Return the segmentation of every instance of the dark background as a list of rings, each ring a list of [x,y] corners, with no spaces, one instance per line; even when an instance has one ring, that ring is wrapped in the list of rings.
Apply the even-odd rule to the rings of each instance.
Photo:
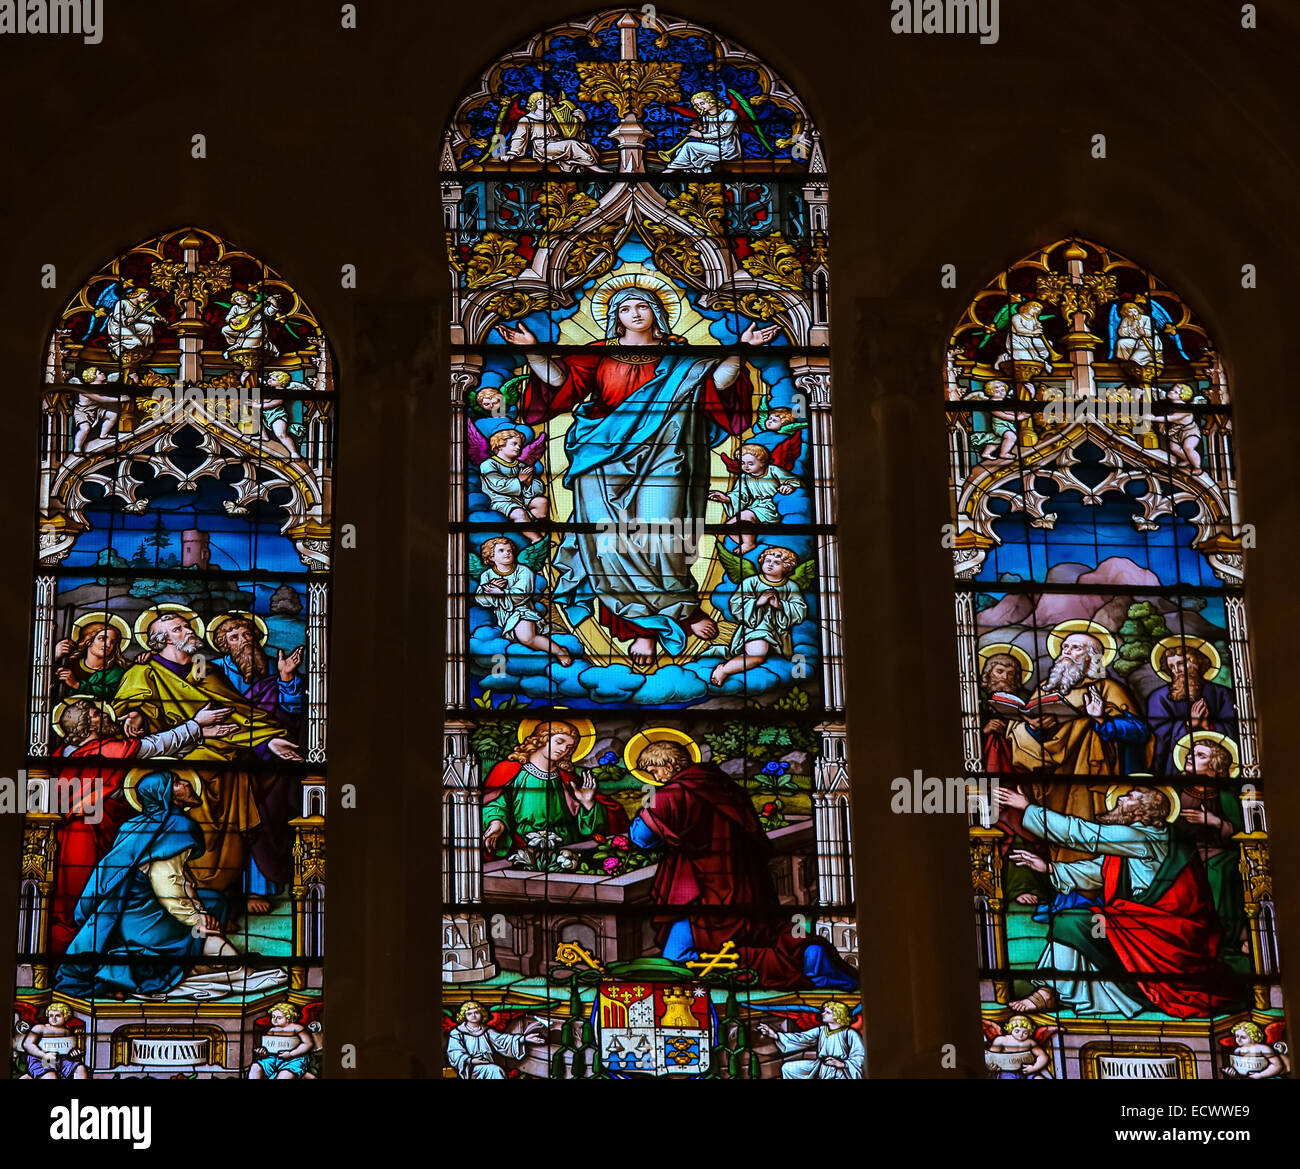
[[[1300,1002],[1300,791],[1292,774],[1297,548],[1295,339],[1298,7],[1290,0],[1259,4],[1259,30],[1242,31],[1236,2],[1001,2],[1001,41],[984,47],[975,36],[891,36],[888,0],[803,4],[696,0],[663,9],[714,29],[766,59],[803,95],[824,136],[831,178],[834,368],[852,761],[869,1071],[879,1077],[983,1074],[964,817],[891,816],[888,785],[896,775],[961,775],[950,555],[939,543],[948,514],[941,376],[943,346],[964,305],[1000,268],[1072,231],[1148,265],[1201,313],[1224,356],[1237,409],[1243,515],[1259,532],[1247,569],[1258,701],[1289,1002]],[[441,129],[462,90],[496,55],[582,7],[556,1],[399,5],[360,0],[356,31],[341,30],[337,2],[206,5],[105,0],[103,44],[66,37],[2,37],[0,344],[6,442],[0,473],[0,775],[18,772],[25,746],[39,385],[48,330],[76,286],[120,250],[190,221],[225,237],[276,267],[312,305],[335,347],[341,403],[336,522],[357,525],[357,549],[336,551],[331,687],[326,1074],[401,1077],[438,1075],[439,758],[447,499],[446,278],[436,168]],[[20,824],[5,816],[0,832],[0,989],[11,982]],[[357,1045],[356,1071],[336,1069],[342,1043]],[[339,784],[357,785],[357,809],[338,809]],[[1242,264],[1258,265],[1258,290],[1241,289]],[[357,290],[340,288],[342,264],[357,265]],[[941,1068],[940,1045],[956,1044],[958,1068]],[[57,289],[40,288],[41,265],[57,265]],[[207,159],[190,158],[192,134],[207,135]],[[956,264],[958,288],[940,288],[942,264]],[[1089,157],[1094,133],[1107,135],[1108,158]]]

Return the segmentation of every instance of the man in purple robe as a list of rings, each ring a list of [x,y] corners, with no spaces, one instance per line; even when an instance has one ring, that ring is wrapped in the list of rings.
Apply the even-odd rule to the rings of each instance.
[[[210,641],[222,656],[209,663],[209,667],[220,670],[235,690],[288,728],[291,739],[299,733],[304,701],[304,685],[297,672],[303,658],[303,645],[287,655],[279,649],[274,670],[261,644],[261,631],[251,618],[237,613],[214,621]],[[253,865],[249,875],[249,912],[266,912],[270,897],[291,880],[292,834],[287,821],[296,813],[293,804],[296,786],[285,776],[276,776],[258,803],[263,820],[252,842]]]
[[[1208,730],[1224,733],[1234,740],[1238,739],[1237,719],[1230,690],[1205,678],[1214,663],[1209,655],[1200,648],[1204,643],[1198,638],[1172,637],[1159,642],[1152,654],[1153,665],[1159,665],[1159,653],[1164,652],[1164,668],[1170,676],[1171,681],[1151,694],[1148,701],[1148,719],[1154,734],[1155,744],[1152,765],[1154,775],[1174,775],[1179,771],[1172,759],[1172,749],[1179,739],[1193,731]]]

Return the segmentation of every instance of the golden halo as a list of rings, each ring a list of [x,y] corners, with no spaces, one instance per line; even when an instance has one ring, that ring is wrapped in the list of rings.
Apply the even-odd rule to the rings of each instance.
[[[1054,660],[1058,658],[1064,641],[1070,634],[1081,633],[1091,636],[1102,644],[1102,665],[1108,667],[1117,655],[1118,645],[1115,635],[1103,626],[1088,619],[1072,619],[1060,623],[1048,634],[1047,643],[1050,657]]]
[[[147,635],[148,627],[160,616],[173,613],[183,616],[189,622],[199,638],[203,638],[205,633],[204,621],[188,606],[175,603],[162,603],[144,610],[137,619],[135,625],[135,637],[140,645],[148,650]]]
[[[993,643],[980,648],[978,654],[981,674],[988,658],[996,654],[1005,654],[1012,657],[1021,665],[1023,673],[1021,684],[1026,685],[1034,672],[1033,662],[1028,653],[1020,647],[1010,643]]]
[[[260,616],[245,610],[231,610],[216,617],[208,624],[206,632],[208,644],[219,654],[223,652],[218,647],[215,638],[215,633],[222,624],[233,617],[238,617],[250,621],[255,624],[259,634],[261,646],[265,647],[269,636],[269,632],[265,622]]]
[[[175,768],[163,766],[135,768],[129,771],[123,783],[123,793],[128,803],[137,811],[143,811],[134,790],[142,778],[160,771],[168,771],[176,778],[187,781],[197,797],[202,798],[204,794],[202,780],[196,771],[190,768]]]
[[[1222,666],[1220,654],[1213,644],[1202,638],[1190,636],[1175,635],[1158,641],[1153,647],[1150,660],[1154,670],[1164,681],[1172,681],[1171,673],[1165,668],[1165,658],[1170,650],[1186,647],[1198,651],[1210,661],[1202,675],[1204,680],[1211,681],[1217,676]]]
[[[1179,774],[1184,772],[1194,742],[1213,742],[1223,747],[1229,754],[1232,761],[1229,768],[1229,777],[1237,778],[1240,770],[1240,754],[1238,744],[1224,733],[1205,730],[1197,730],[1184,735],[1175,742],[1171,751],[1171,758],[1175,768]]]
[[[668,317],[670,332],[675,329],[681,314],[681,296],[669,282],[648,273],[627,273],[609,279],[595,289],[591,296],[591,313],[603,336],[608,334],[609,302],[613,295],[628,288],[640,288],[655,295]]]
[[[687,733],[678,729],[664,726],[646,728],[631,737],[624,748],[623,761],[628,770],[639,782],[660,787],[661,783],[647,772],[640,770],[635,764],[641,752],[647,745],[657,742],[674,742],[686,747],[693,763],[700,763],[701,753],[698,743]]]
[[[586,758],[594,746],[596,737],[594,725],[590,719],[572,716],[560,710],[554,717],[546,719],[533,718],[521,720],[518,731],[518,741],[522,743],[541,724],[547,722],[563,722],[573,726],[578,732],[578,740],[571,754],[572,761],[580,761]]]
[[[104,715],[116,723],[117,715],[107,700],[92,695],[79,693],[70,695],[55,706],[52,716],[52,725],[55,732],[60,738],[64,737],[64,732],[61,726],[61,717],[70,704],[81,701],[88,701],[94,703]]]
[[[75,641],[79,640],[79,635],[86,626],[93,623],[103,623],[109,625],[119,632],[119,647],[124,647],[130,643],[132,636],[132,632],[126,621],[117,614],[102,612],[84,614],[75,620],[71,629],[71,640]]]
[[[1116,784],[1108,788],[1105,802],[1108,810],[1114,809],[1120,796],[1128,793],[1133,787],[1142,786],[1150,787],[1163,793],[1169,801],[1170,811],[1166,818],[1166,822],[1171,823],[1177,821],[1181,811],[1181,802],[1176,788],[1166,785]],[[1129,778],[1139,778],[1142,773],[1136,773]]]

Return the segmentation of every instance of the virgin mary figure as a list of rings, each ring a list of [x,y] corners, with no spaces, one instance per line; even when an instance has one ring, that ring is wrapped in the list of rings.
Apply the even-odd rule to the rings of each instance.
[[[555,598],[569,609],[597,601],[597,618],[613,639],[629,642],[628,656],[635,667],[651,668],[659,650],[681,654],[691,634],[707,641],[717,635],[717,624],[703,611],[684,542],[661,539],[602,540],[598,529],[623,531],[632,525],[669,524],[683,533],[705,516],[711,450],[727,435],[741,435],[752,422],[752,388],[740,356],[640,352],[644,347],[671,347],[685,342],[673,332],[681,301],[670,284],[645,272],[612,277],[592,293],[592,314],[606,336],[582,350],[559,357],[527,352],[531,376],[520,400],[520,420],[532,425],[570,411],[574,418],[564,437],[568,466],[563,482],[573,495],[572,525],[553,556]],[[538,338],[521,323],[497,326],[501,336],[511,345],[536,346]],[[740,339],[743,344],[767,344],[780,327],[750,325]]]

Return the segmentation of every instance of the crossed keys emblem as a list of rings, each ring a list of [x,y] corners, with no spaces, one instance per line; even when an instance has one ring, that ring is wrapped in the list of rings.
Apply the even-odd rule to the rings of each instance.
[[[684,964],[702,975],[715,970],[735,970],[739,964],[739,959],[734,942],[729,939],[723,945],[721,951],[714,953],[701,952],[701,961],[689,961]]]

